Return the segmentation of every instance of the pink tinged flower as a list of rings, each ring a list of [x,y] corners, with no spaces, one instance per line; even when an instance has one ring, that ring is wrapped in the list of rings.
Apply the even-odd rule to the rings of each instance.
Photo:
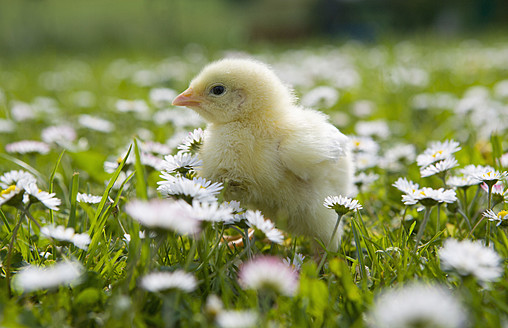
[[[239,272],[239,282],[243,289],[263,290],[265,289],[272,290],[280,294],[288,296],[294,296],[297,292],[299,280],[298,275],[293,268],[284,263],[281,259],[271,256],[260,256],[241,265]]]
[[[25,154],[30,153],[34,153],[45,154],[49,153],[50,149],[49,145],[43,142],[30,140],[25,140],[7,144],[5,147],[6,152],[11,153]]]
[[[155,229],[171,230],[183,235],[188,234],[197,234],[200,230],[200,222],[193,217],[190,205],[183,201],[178,201],[154,199],[149,201],[135,200],[128,203],[125,208],[127,214],[144,226]]]
[[[425,167],[435,162],[443,160],[447,158],[452,157],[452,154],[460,150],[461,148],[459,145],[459,143],[453,140],[447,140],[444,142],[434,142],[425,150],[423,154],[418,155],[416,159],[417,161],[417,165],[421,167]]]

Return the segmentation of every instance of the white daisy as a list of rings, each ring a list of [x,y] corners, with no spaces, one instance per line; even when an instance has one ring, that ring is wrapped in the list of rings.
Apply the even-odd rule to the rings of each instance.
[[[369,316],[368,323],[370,327],[377,328],[392,328],[425,327],[458,328],[466,326],[467,320],[467,316],[465,310],[458,300],[453,296],[451,292],[439,286],[425,285],[421,283],[415,283],[401,288],[388,289],[377,296]]]
[[[351,211],[357,211],[363,208],[361,204],[359,204],[358,200],[345,197],[340,195],[338,196],[327,196],[324,201],[323,205],[327,208],[335,210],[339,215],[343,215]]]
[[[181,144],[177,148],[185,152],[197,152],[203,143],[204,142],[205,132],[200,128],[198,128],[188,134]]]
[[[118,111],[126,113],[126,112],[143,113],[150,111],[148,106],[144,100],[130,100],[120,99],[116,101],[115,106]]]
[[[502,167],[507,168],[508,168],[508,153],[503,154],[500,158],[500,162]]]
[[[379,165],[381,168],[388,169],[392,171],[399,171],[408,164],[413,163],[416,157],[416,153],[415,146],[410,144],[400,144],[389,148],[379,160]]]
[[[320,107],[329,108],[335,105],[339,99],[339,92],[334,88],[327,86],[319,86],[309,91],[302,97],[301,102],[303,106],[315,108]]]
[[[155,228],[175,231],[180,234],[197,234],[200,230],[200,222],[193,217],[190,205],[183,201],[177,201],[153,199],[149,201],[135,200],[129,202],[125,208],[126,213],[143,225],[150,228]]]
[[[256,327],[258,322],[258,315],[256,312],[249,310],[223,310],[218,313],[215,318],[215,322],[219,327],[224,328],[243,328]]]
[[[496,184],[499,180],[503,180],[507,178],[508,176],[508,172],[506,171],[501,172],[496,170],[489,170],[487,169],[482,172],[478,172],[474,175],[472,175],[473,178],[492,186],[492,185]]]
[[[150,102],[155,106],[159,108],[163,108],[162,107],[171,105],[173,100],[178,94],[175,90],[167,88],[155,88],[150,90],[149,95]]]
[[[91,241],[90,236],[86,233],[75,233],[75,230],[72,228],[67,228],[61,225],[57,226],[46,226],[42,227],[40,231],[42,235],[50,237],[57,240],[72,243],[77,247],[81,249],[86,250]]]
[[[421,204],[425,206],[434,205],[438,203],[454,203],[457,199],[455,191],[453,190],[441,188],[436,190],[428,187],[424,187],[422,188],[402,195],[402,199],[405,205],[413,205],[419,202]]]
[[[485,246],[479,241],[474,241],[466,240],[460,241],[450,238],[445,241],[443,246],[439,251],[439,255],[441,262],[442,270],[455,272],[462,276],[468,276],[472,275],[482,282],[497,281],[504,273],[501,257],[491,248]]]
[[[41,137],[43,141],[49,144],[54,143],[61,146],[65,148],[70,148],[71,144],[76,140],[77,136],[76,131],[69,125],[60,125],[58,126],[51,126],[41,131]]]
[[[283,295],[292,296],[296,294],[298,287],[298,274],[289,266],[277,257],[269,256],[260,256],[241,265],[238,276],[240,284],[244,289],[252,289],[256,290],[267,289],[273,290]]]
[[[445,159],[433,164],[431,164],[425,167],[421,167],[420,172],[421,176],[423,177],[427,177],[440,173],[446,172],[453,168],[454,167],[458,166],[458,164],[457,160],[453,157],[449,157]]]
[[[219,183],[212,183],[202,178],[190,180],[183,177],[175,177],[162,171],[161,177],[165,179],[165,181],[158,181],[159,186],[158,189],[162,195],[166,197],[171,196],[178,198],[183,198],[189,201],[192,200],[197,200],[201,202],[212,202],[216,201],[216,195],[223,186]]]
[[[496,226],[498,226],[504,223],[505,225],[508,224],[508,211],[504,210],[503,210],[496,214],[493,210],[488,210],[483,213],[483,216],[488,218],[489,221],[496,222]]]
[[[0,133],[10,133],[14,132],[16,128],[16,124],[12,121],[7,119],[1,119],[0,117]]]
[[[23,189],[27,185],[30,183],[36,183],[36,179],[35,176],[28,172],[21,170],[14,170],[4,173],[0,178],[0,187],[5,189],[10,186],[15,185]]]
[[[429,147],[425,150],[423,154],[418,155],[416,159],[417,165],[421,167],[425,167],[433,163],[447,158],[452,156],[452,154],[460,150],[461,148],[459,145],[459,143],[453,140],[447,140],[444,142],[432,142]]]
[[[196,289],[198,284],[196,278],[191,274],[181,270],[177,270],[173,272],[153,272],[146,275],[141,278],[140,283],[141,288],[151,292],[159,292],[168,290],[173,289],[177,289],[186,292],[191,292]]]
[[[251,227],[254,227],[264,233],[267,238],[273,243],[282,244],[284,240],[284,236],[280,230],[276,229],[274,223],[270,220],[264,217],[260,211],[247,210],[244,215],[248,225]]]
[[[107,120],[97,117],[85,114],[83,114],[78,117],[78,121],[80,125],[86,128],[97,131],[105,133],[108,133],[114,131],[115,127],[113,123]]]
[[[169,147],[168,145],[153,141],[146,141],[141,144],[141,148],[142,148],[144,152],[152,153],[160,155],[169,155],[172,151],[172,147]]]
[[[287,265],[291,267],[298,272],[300,271],[303,264],[303,259],[304,261],[305,257],[303,254],[298,253],[297,252],[292,260],[290,257],[288,257],[282,260]]]
[[[98,196],[89,194],[80,193],[78,192],[76,200],[79,202],[93,204],[97,204],[101,202],[102,196]]]
[[[43,142],[30,140],[24,140],[5,145],[6,152],[11,153],[17,153],[21,154],[34,153],[45,154],[49,153],[50,149],[49,145]]]
[[[380,160],[379,156],[373,153],[365,152],[358,152],[353,155],[353,159],[355,164],[356,169],[361,171],[367,169],[372,168],[378,165]]]
[[[50,193],[40,190],[34,182],[28,184],[25,188],[26,193],[30,196],[30,201],[34,203],[39,202],[48,208],[52,210],[59,210],[58,206],[61,204],[61,200],[55,197],[55,193]]]
[[[350,136],[349,138],[351,149],[355,152],[365,152],[371,154],[375,154],[378,152],[379,148],[379,144],[372,139],[371,137],[361,136]]]
[[[400,178],[392,184],[392,186],[405,193],[412,193],[419,189],[419,184],[415,183],[412,181],[408,180],[405,178]]]
[[[448,185],[455,188],[466,188],[478,184],[478,181],[470,176],[466,175],[464,176],[453,176],[449,177],[446,181],[447,185]]]
[[[192,203],[192,213],[194,218],[201,221],[222,222],[230,222],[233,216],[233,211],[231,207],[225,206],[216,202],[204,203],[194,200]]]
[[[12,206],[16,206],[20,204],[23,200],[23,196],[24,190],[16,185],[12,185],[8,187],[7,188],[0,191],[0,206],[4,204]]]
[[[64,262],[60,262],[51,266],[45,267],[28,266],[20,270],[13,278],[13,284],[15,289],[24,291],[25,292],[29,292],[37,290],[54,288],[59,286],[73,284],[77,284],[81,281],[81,277],[84,271],[83,267],[79,262],[68,261]]]
[[[379,174],[361,172],[354,176],[353,180],[354,184],[355,184],[360,187],[367,187],[379,179]]]
[[[169,155],[165,156],[163,161],[161,165],[163,169],[171,173],[176,172],[181,173],[185,173],[189,171],[189,170],[193,170],[202,165],[202,161],[198,157],[198,155],[194,155],[187,153],[181,152],[175,155]]]
[[[376,136],[382,139],[385,139],[390,136],[391,132],[387,122],[383,120],[378,120],[374,121],[360,121],[356,123],[355,127],[355,131],[357,135],[361,136],[365,136],[369,137]]]

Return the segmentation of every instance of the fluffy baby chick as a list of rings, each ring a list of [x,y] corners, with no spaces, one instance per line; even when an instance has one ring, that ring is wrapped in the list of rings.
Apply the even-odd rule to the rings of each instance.
[[[238,200],[245,206],[261,210],[265,216],[279,221],[286,220],[287,229],[294,233],[319,238],[323,243],[328,244],[337,218],[335,212],[324,207],[323,202],[327,195],[348,195],[352,189],[353,164],[347,145],[347,137],[327,121],[327,116],[320,112],[298,106],[292,90],[283,84],[268,66],[260,62],[248,59],[224,59],[207,65],[191,82],[189,88],[174,99],[173,105],[190,107],[208,122],[203,145],[200,150],[203,166],[199,174],[208,179],[227,183],[225,200]],[[339,236],[339,232],[332,239],[331,249],[337,249]]]

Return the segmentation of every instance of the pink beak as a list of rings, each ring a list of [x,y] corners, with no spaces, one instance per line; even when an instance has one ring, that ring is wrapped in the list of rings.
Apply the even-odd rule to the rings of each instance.
[[[193,93],[193,89],[189,87],[188,89],[183,92],[179,95],[173,100],[172,105],[177,106],[195,107],[199,107],[202,101],[201,100],[197,95]]]

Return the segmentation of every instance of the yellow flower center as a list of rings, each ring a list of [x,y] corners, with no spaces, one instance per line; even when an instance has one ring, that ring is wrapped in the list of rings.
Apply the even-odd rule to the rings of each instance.
[[[504,210],[503,210],[499,212],[498,215],[499,218],[502,218],[508,215],[508,211]]]
[[[437,156],[442,154],[443,152],[443,150],[440,150],[436,152],[431,156],[434,158],[438,157]]]
[[[361,145],[360,141],[355,141],[354,144],[357,148],[358,147]]]
[[[4,195],[9,193],[15,190],[16,189],[16,185],[10,185],[9,187],[4,190],[3,189],[0,193],[0,195]]]

